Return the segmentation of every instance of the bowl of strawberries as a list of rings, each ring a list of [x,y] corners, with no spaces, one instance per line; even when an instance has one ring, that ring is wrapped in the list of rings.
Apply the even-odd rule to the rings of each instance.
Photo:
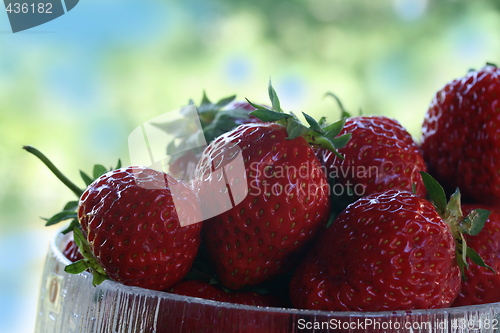
[[[303,112],[304,123],[293,113],[284,113],[274,88],[269,85],[270,107],[249,102],[234,102],[234,96],[212,104],[205,95],[196,111],[202,126],[197,134],[206,137],[206,147],[177,154],[169,160],[169,171],[140,165],[112,167],[95,166],[92,175],[81,172],[85,185],[83,189],[71,182],[36,147],[23,147],[43,161],[78,197],[46,221],[48,225],[70,220],[69,226],[59,232],[50,244],[41,289],[36,332],[298,332],[302,331],[397,332],[487,332],[500,330],[500,259],[500,213],[495,206],[500,200],[496,160],[500,139],[497,113],[500,109],[500,69],[490,64],[451,82],[436,94],[424,121],[421,145],[396,121],[382,116],[350,116],[333,93],[343,114],[340,120],[330,123],[325,116],[318,121]],[[186,135],[175,143],[179,146],[193,138]]]

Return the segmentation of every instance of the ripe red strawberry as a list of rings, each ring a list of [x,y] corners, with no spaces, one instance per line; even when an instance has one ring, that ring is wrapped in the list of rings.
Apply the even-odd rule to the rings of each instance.
[[[241,151],[244,161],[246,175],[237,175],[227,182],[234,184],[243,183],[247,177],[249,188],[248,196],[231,209],[205,222],[204,237],[216,271],[222,283],[229,288],[238,289],[248,284],[253,285],[264,281],[286,270],[294,258],[326,222],[329,216],[329,200],[328,183],[314,152],[302,136],[291,140],[286,139],[288,135],[285,128],[278,124],[270,124],[243,125],[215,140],[205,151],[197,168],[195,179],[208,180],[201,183],[202,198],[211,196],[214,200],[206,203],[212,208],[217,205],[219,195],[208,182],[217,182],[217,178],[211,176],[213,163],[217,166],[217,159],[230,160],[233,153],[231,147],[237,145]],[[287,169],[297,175],[286,175]],[[302,175],[298,176],[298,170],[304,170]]]
[[[455,242],[460,244],[460,231],[468,231],[469,227],[459,216],[459,195],[454,195],[445,209],[440,198],[436,207],[427,200],[406,191],[389,190],[364,197],[349,205],[336,219],[318,241],[310,254],[306,257],[293,276],[290,286],[292,304],[296,307],[322,310],[355,311],[374,311],[440,308],[449,306],[457,296],[460,290],[460,262],[463,258],[462,247],[457,248]],[[447,217],[444,221],[439,212]],[[464,223],[457,224],[458,219]],[[460,254],[457,258],[456,251]]]
[[[197,253],[200,242],[201,222],[201,215],[195,193],[183,183],[177,181],[168,174],[144,167],[134,166],[107,171],[105,167],[96,164],[93,173],[95,180],[81,171],[82,178],[88,186],[84,192],[62,174],[48,158],[34,147],[24,146],[23,148],[38,157],[52,172],[80,198],[79,202],[71,201],[64,207],[63,211],[46,220],[48,226],[71,218],[70,226],[62,233],[73,231],[74,240],[84,258],[65,267],[66,272],[76,274],[88,269],[94,274],[93,284],[97,285],[108,277],[124,284],[159,290],[167,288],[181,280],[189,270]],[[73,247],[70,242],[65,252],[71,251]]]
[[[459,306],[499,302],[500,300],[500,260],[500,211],[494,207],[482,205],[462,205],[464,214],[467,214],[473,210],[478,208],[487,210],[491,212],[488,219],[480,233],[475,236],[465,235],[468,245],[477,250],[478,254],[482,257],[486,264],[493,268],[493,270],[486,267],[480,267],[470,262],[470,266],[465,272],[465,278],[462,282],[461,292],[453,304],[453,306]]]
[[[279,306],[283,303],[272,296],[268,295],[262,295],[252,291],[242,292],[227,292],[208,283],[196,280],[186,280],[178,283],[166,291],[175,294],[189,296],[212,300],[216,301],[233,303],[247,305],[272,307]]]
[[[148,168],[131,166],[106,173],[89,186],[80,199],[79,218],[86,235],[89,253],[84,256],[88,262],[95,258],[98,268],[92,262],[85,266],[77,263],[73,266],[68,266],[67,271],[73,273],[90,268],[106,274],[110,278],[123,284],[158,290],[166,289],[181,280],[189,270],[197,253],[200,241],[201,223],[193,223],[201,220],[196,198],[191,189],[166,174]],[[86,247],[81,236],[75,239],[80,247]],[[75,235],[79,236],[76,228]]]
[[[201,198],[205,199],[205,216],[212,217],[204,222],[203,234],[214,269],[223,285],[231,289],[239,289],[247,285],[256,285],[288,270],[297,260],[304,248],[325,225],[330,215],[330,194],[326,177],[312,147],[304,137],[316,142],[328,141],[333,150],[332,142],[321,136],[324,132],[310,117],[306,118],[311,125],[311,130],[300,124],[295,118],[282,112],[279,106],[279,100],[271,86],[270,95],[274,111],[263,109],[259,110],[265,121],[281,119],[278,123],[245,124],[218,137],[206,148],[196,169],[195,180]],[[238,169],[238,157],[243,165]],[[339,142],[344,143],[347,137],[343,137]]]
[[[358,116],[347,118],[341,134],[352,133],[352,138],[344,148],[338,150],[344,156],[343,160],[330,151],[323,149],[318,149],[318,156],[325,167],[329,176],[335,181],[332,191],[334,195],[345,195],[350,190],[354,199],[364,196],[393,189],[411,191],[415,186],[415,193],[420,197],[425,197],[425,187],[418,172],[427,170],[421,151],[405,128],[395,120],[382,116]]]
[[[465,200],[481,203],[500,204],[500,177],[498,177],[498,162],[500,158],[500,115],[500,69],[492,65],[488,65],[479,70],[471,71],[464,76],[448,83],[436,93],[429,107],[423,123],[422,136],[422,150],[430,172],[450,191],[459,186]]]

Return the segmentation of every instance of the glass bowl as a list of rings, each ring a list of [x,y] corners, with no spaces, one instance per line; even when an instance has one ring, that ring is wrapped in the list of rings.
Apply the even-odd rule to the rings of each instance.
[[[385,312],[334,312],[248,306],[214,301],[127,286],[109,280],[96,287],[91,285],[92,277],[88,272],[75,275],[65,273],[64,268],[69,262],[60,251],[66,237],[59,233],[51,241],[44,269],[40,293],[36,322],[35,333],[70,333],[74,332],[89,333],[126,333],[217,332],[225,333],[234,332],[374,332],[500,332],[500,303],[441,309]]]

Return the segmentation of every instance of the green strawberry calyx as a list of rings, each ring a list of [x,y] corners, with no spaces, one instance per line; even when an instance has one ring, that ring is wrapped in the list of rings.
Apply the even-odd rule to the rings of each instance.
[[[72,274],[79,274],[87,270],[89,270],[92,274],[93,278],[92,282],[93,286],[97,286],[107,279],[108,277],[103,268],[99,264],[96,259],[93,255],[92,251],[87,241],[80,228],[74,228],[73,233],[74,240],[84,258],[71,264],[67,265],[64,269],[65,272]]]
[[[236,95],[229,96],[221,99],[215,103],[212,103],[208,98],[204,91],[201,103],[197,108],[201,123],[205,139],[209,142],[213,141],[217,137],[226,132],[238,126],[238,122],[242,120],[247,119],[250,117],[248,110],[237,108],[225,109],[229,104],[235,100]]]
[[[167,146],[167,154],[171,156],[169,163],[173,163],[178,159],[183,157],[188,151],[192,150],[196,153],[201,153],[204,147],[198,148],[192,148],[193,143],[200,142],[200,137],[203,137],[206,142],[209,143],[222,134],[229,131],[238,126],[240,121],[250,118],[249,111],[242,108],[227,108],[235,99],[237,95],[232,95],[221,99],[214,103],[208,97],[204,90],[201,102],[197,105],[193,100],[189,100],[189,105],[195,105],[201,127],[201,131],[193,127],[191,121],[183,118],[172,121],[161,123],[154,123],[153,125],[181,140],[169,142]]]
[[[346,146],[351,137],[351,133],[338,136],[345,124],[346,119],[344,118],[334,123],[327,125],[323,117],[319,122],[309,115],[303,112],[302,114],[309,126],[305,126],[293,113],[285,113],[282,109],[278,96],[270,81],[268,88],[268,92],[272,105],[271,109],[254,103],[246,99],[256,110],[249,113],[265,122],[275,122],[285,127],[288,134],[288,139],[294,139],[301,136],[311,145],[318,148],[323,148],[331,151],[340,158],[344,157],[336,150]]]
[[[463,216],[461,205],[461,196],[458,187],[447,202],[445,191],[442,186],[429,174],[425,172],[420,172],[431,202],[435,205],[436,210],[446,223],[450,226],[451,232],[455,240],[456,248],[456,255],[457,263],[462,273],[464,279],[464,271],[469,267],[468,258],[474,263],[480,266],[485,267],[495,272],[493,268],[486,264],[479,254],[475,250],[468,246],[464,234],[475,236],[482,230],[491,212],[483,209],[476,209],[470,212],[467,216]]]

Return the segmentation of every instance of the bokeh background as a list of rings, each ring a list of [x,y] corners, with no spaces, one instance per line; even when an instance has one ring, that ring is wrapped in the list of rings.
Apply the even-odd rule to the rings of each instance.
[[[47,217],[61,209],[65,202],[76,198],[39,161],[21,149],[22,145],[33,145],[45,152],[71,178],[78,182],[79,170],[90,171],[95,162],[110,166],[120,157],[126,164],[128,159],[127,138],[132,130],[149,119],[187,104],[189,99],[200,100],[203,90],[214,100],[233,94],[259,102],[267,103],[267,82],[271,78],[285,109],[338,119],[340,112],[333,100],[323,97],[328,90],[337,94],[351,113],[382,114],[398,119],[419,141],[421,123],[433,94],[447,82],[489,62],[500,62],[500,1],[440,0],[261,0],[245,1],[223,0],[149,1],[114,0],[83,0],[68,14],[36,28],[15,34],[11,32],[6,13],[0,12],[0,332],[23,333],[33,331],[41,272],[49,240],[58,230],[57,226],[46,228],[40,217]]]

